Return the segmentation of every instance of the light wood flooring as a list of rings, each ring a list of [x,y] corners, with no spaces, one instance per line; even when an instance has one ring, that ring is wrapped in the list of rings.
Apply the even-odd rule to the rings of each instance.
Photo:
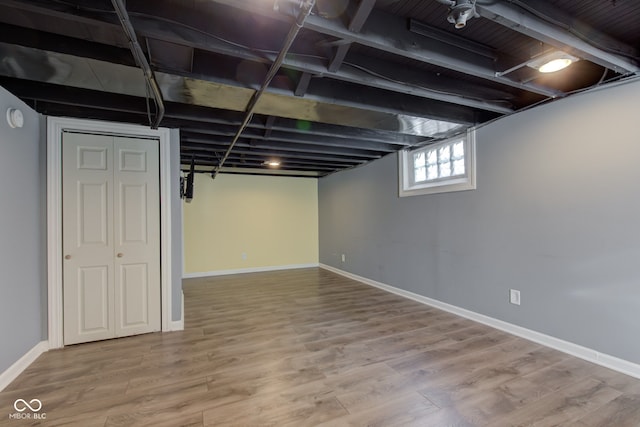
[[[640,381],[511,335],[347,279],[319,268],[188,280],[184,284],[186,317],[184,332],[160,333],[73,346],[43,354],[0,394],[0,425],[23,426],[30,422],[7,419],[16,399],[41,399],[47,426],[205,426],[530,426],[620,427],[640,425]]]

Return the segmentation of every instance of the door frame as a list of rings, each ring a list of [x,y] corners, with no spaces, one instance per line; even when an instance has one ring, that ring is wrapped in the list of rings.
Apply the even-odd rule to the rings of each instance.
[[[62,266],[63,260],[62,243],[62,136],[64,131],[74,131],[121,136],[154,138],[159,140],[160,170],[160,213],[161,253],[160,257],[161,273],[161,331],[170,331],[172,307],[171,294],[172,261],[171,240],[171,185],[170,130],[166,128],[152,129],[143,126],[72,118],[47,117],[47,257],[48,315],[48,340],[50,349],[63,348],[63,287]]]

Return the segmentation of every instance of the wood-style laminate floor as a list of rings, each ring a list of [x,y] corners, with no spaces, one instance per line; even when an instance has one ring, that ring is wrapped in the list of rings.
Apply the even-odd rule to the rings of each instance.
[[[184,332],[160,333],[73,346],[43,354],[0,394],[0,425],[21,426],[31,422],[8,419],[16,399],[40,399],[47,426],[118,426],[141,425],[166,426],[490,426],[640,426],[640,381],[511,335],[344,278],[324,270],[308,269],[187,280],[184,285],[186,318]]]

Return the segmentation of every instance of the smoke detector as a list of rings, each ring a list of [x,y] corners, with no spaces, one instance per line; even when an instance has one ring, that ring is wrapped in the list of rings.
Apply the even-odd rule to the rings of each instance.
[[[22,111],[18,109],[14,108],[8,108],[6,112],[6,118],[8,123],[11,128],[22,128],[24,124],[24,117]]]

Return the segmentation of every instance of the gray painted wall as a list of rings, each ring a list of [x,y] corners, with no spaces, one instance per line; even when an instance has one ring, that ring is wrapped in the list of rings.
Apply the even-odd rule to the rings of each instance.
[[[640,82],[636,82],[575,96],[494,122],[477,131],[477,190],[401,198],[397,196],[397,155],[388,156],[366,166],[332,175],[319,181],[320,262],[343,270],[594,349],[640,364],[640,168],[637,163],[640,158]],[[508,303],[509,287],[521,290],[522,306]],[[346,254],[346,263],[339,261],[342,253]]]
[[[45,245],[44,199],[46,192],[44,170],[41,166],[42,153],[40,133],[43,119],[34,111],[0,86],[0,293],[0,373],[4,371],[45,338],[46,318],[42,311],[42,300],[46,298],[46,259],[43,249]],[[26,122],[22,129],[10,129],[5,116],[8,107],[21,109]]]
[[[170,151],[171,165],[171,206],[172,258],[172,321],[178,321],[183,319],[182,306],[182,201],[180,197],[180,137],[178,129],[171,129],[171,147]]]
[[[0,212],[0,343],[0,372],[3,372],[41,341],[47,339],[46,227],[46,120],[7,91],[0,87],[0,194],[2,198]],[[171,135],[172,241],[172,320],[177,321],[183,317],[181,308],[182,292],[182,203],[179,197],[179,130],[172,130]],[[25,116],[25,126],[21,129],[10,129],[4,117],[8,107],[20,108]]]

